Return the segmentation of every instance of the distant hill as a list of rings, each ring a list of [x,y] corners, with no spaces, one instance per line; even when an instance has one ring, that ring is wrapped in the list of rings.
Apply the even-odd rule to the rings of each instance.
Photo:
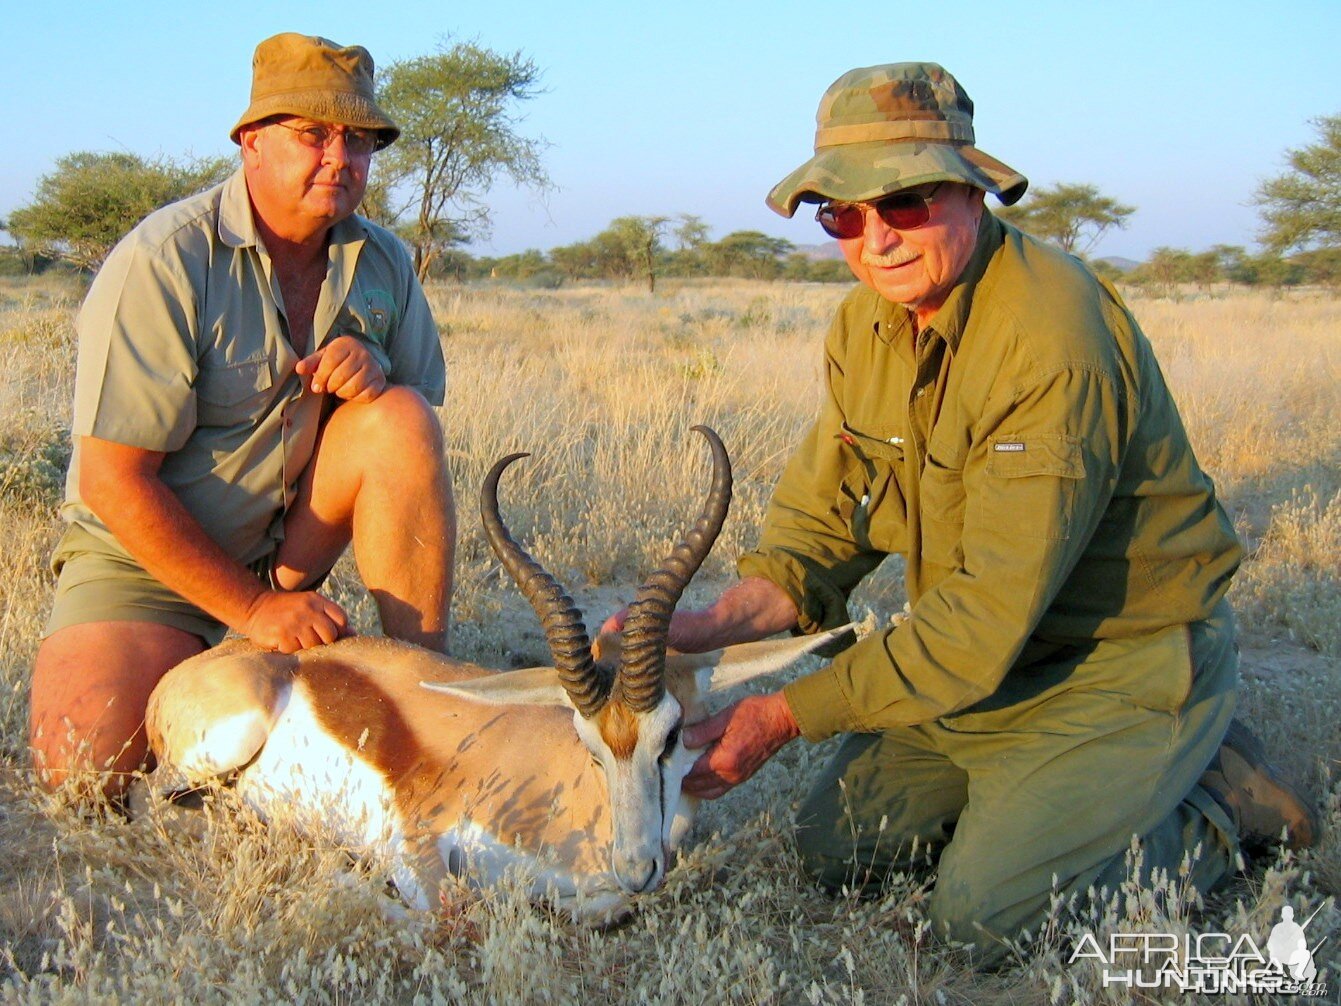
[[[1124,273],[1129,272],[1143,263],[1120,256],[1109,256],[1097,259],[1094,261],[1104,263]]]
[[[795,246],[795,252],[803,255],[807,258],[813,260],[841,260],[843,256],[837,241],[831,241],[820,244],[802,245]]]

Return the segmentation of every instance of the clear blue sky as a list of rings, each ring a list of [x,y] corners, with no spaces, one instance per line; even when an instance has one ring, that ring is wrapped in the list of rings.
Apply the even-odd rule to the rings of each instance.
[[[1036,187],[1062,181],[1088,182],[1139,209],[1126,230],[1107,237],[1096,253],[1141,258],[1160,244],[1200,249],[1218,243],[1252,245],[1258,222],[1249,198],[1260,179],[1282,171],[1285,150],[1313,141],[1309,118],[1341,112],[1341,4],[1338,0],[1063,2],[854,3],[841,0],[581,4],[539,0],[463,4],[429,0],[303,4],[246,0],[200,7],[178,2],[3,3],[7,42],[0,72],[8,139],[0,167],[0,216],[30,200],[37,180],[63,154],[79,150],[202,155],[232,150],[225,134],[247,103],[252,49],[261,38],[290,29],[367,46],[380,64],[430,51],[446,36],[530,55],[544,70],[544,93],[530,103],[522,130],[551,143],[544,160],[557,189],[543,202],[503,186],[491,193],[495,236],[475,252],[499,254],[583,240],[619,215],[695,213],[712,225],[714,238],[736,229],[760,229],[804,245],[823,239],[813,220],[777,218],[762,203],[767,189],[810,154],[815,106],[826,85],[850,67],[913,59],[936,60],[957,76],[975,101],[979,146],[1026,174]]]

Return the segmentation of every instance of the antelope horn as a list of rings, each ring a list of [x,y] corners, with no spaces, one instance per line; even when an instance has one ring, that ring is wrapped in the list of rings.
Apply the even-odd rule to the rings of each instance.
[[[540,619],[555,665],[564,688],[583,717],[590,718],[601,710],[611,689],[594,664],[588,635],[581,614],[557,581],[512,538],[500,516],[497,489],[502,472],[516,460],[530,456],[525,453],[515,453],[497,461],[486,478],[481,491],[481,515],[487,541]]]
[[[694,525],[657,570],[650,574],[638,591],[625,619],[619,676],[620,688],[626,704],[635,711],[645,711],[654,707],[664,695],[666,640],[672,614],[686,586],[706,557],[722,528],[729,508],[732,489],[732,475],[729,457],[721,440],[715,432],[706,426],[696,425],[692,429],[701,433],[708,441],[713,457],[712,483],[702,511]]]

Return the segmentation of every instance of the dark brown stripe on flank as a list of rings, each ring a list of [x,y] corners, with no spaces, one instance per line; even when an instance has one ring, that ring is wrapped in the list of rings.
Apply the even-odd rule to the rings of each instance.
[[[306,689],[320,723],[328,733],[350,749],[357,752],[392,784],[422,762],[425,753],[392,699],[367,676],[336,659],[307,659],[300,664],[296,677],[299,684]]]

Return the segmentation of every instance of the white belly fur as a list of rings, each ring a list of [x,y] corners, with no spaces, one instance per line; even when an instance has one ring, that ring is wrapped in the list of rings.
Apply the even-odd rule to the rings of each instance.
[[[257,759],[242,772],[235,787],[241,797],[269,820],[291,821],[307,831],[327,837],[355,851],[398,853],[402,831],[394,809],[394,795],[383,776],[348,748],[323,731],[303,688],[295,688],[283,713],[277,719]]]
[[[268,821],[288,823],[356,853],[384,858],[393,868],[393,879],[407,905],[425,911],[437,903],[437,893],[405,854],[404,829],[396,810],[395,795],[384,776],[354,751],[324,731],[303,688],[296,687],[254,762],[241,772],[235,786],[238,795]],[[631,906],[610,873],[580,877],[556,865],[550,857],[538,857],[501,840],[475,822],[465,818],[437,837],[436,849],[445,871],[461,877],[478,890],[492,886],[506,877],[523,877],[532,896],[552,901],[581,921],[606,924],[627,914]]]

